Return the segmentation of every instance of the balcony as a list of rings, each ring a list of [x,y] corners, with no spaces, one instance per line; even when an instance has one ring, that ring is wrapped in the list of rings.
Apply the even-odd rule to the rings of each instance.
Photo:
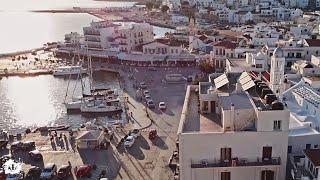
[[[100,39],[96,39],[86,38],[85,41],[94,42],[101,42]]]
[[[119,36],[116,38],[123,39],[127,39],[127,37],[125,36]]]
[[[209,161],[203,160],[200,162],[191,164],[191,168],[206,168],[225,167],[236,167],[255,166],[266,166],[277,165],[281,165],[280,157],[273,157],[270,159],[265,159],[259,158],[255,159],[239,158],[233,158],[232,160],[220,161],[222,160],[214,161]]]
[[[84,35],[91,35],[96,36],[100,36],[100,32],[98,31],[84,31]]]
[[[127,43],[125,42],[120,42],[119,45],[127,45]]]

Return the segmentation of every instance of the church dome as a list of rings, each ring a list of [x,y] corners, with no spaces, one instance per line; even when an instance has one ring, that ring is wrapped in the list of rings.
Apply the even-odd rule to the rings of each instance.
[[[278,58],[284,57],[284,53],[282,49],[279,47],[278,47],[274,50],[273,55],[276,57],[280,57]]]

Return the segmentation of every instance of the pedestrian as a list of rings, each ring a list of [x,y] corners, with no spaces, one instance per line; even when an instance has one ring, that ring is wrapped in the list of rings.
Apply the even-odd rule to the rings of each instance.
[[[133,112],[131,110],[130,115],[131,113],[131,117],[133,117]]]

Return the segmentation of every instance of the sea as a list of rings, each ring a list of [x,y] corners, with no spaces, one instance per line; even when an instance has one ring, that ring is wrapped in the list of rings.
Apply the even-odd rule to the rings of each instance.
[[[92,118],[85,118],[78,114],[68,114],[63,103],[65,101],[71,100],[71,98],[81,95],[81,90],[78,79],[56,78],[51,75],[43,75],[35,77],[14,77],[2,78],[0,81],[0,130],[6,130],[13,134],[22,132],[27,128],[43,126],[70,125],[74,128],[78,128],[83,123],[95,120]],[[48,42],[59,41],[63,41],[65,33],[76,32],[82,33],[82,27],[89,25],[91,21],[100,20],[92,15],[73,13],[35,13],[30,11],[39,10],[51,10],[70,9],[74,7],[90,8],[91,7],[129,7],[135,3],[129,2],[110,2],[87,0],[0,0],[0,21],[1,25],[0,38],[0,54],[32,49],[39,47]],[[94,86],[103,87],[108,87],[117,91],[120,90],[117,74],[101,72],[94,73]],[[154,31],[157,37],[163,37],[165,32],[171,31],[171,29],[154,27]],[[109,117],[98,117],[97,121],[103,122],[113,120]],[[69,88],[67,93],[67,86]]]

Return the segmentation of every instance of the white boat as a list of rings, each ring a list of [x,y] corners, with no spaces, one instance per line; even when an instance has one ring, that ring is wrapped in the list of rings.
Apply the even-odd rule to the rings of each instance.
[[[56,76],[62,76],[71,75],[86,74],[87,72],[88,71],[80,66],[61,66],[63,67],[58,67],[55,71],[54,69],[53,75]]]
[[[122,112],[122,110],[121,106],[113,106],[115,105],[108,106],[104,104],[102,102],[98,104],[92,103],[82,103],[80,108],[81,112],[81,113],[86,114],[102,114],[100,115],[112,113]]]
[[[66,106],[67,111],[70,110],[79,110],[81,107],[82,101],[81,100],[79,101],[74,101],[65,103],[65,108]]]

